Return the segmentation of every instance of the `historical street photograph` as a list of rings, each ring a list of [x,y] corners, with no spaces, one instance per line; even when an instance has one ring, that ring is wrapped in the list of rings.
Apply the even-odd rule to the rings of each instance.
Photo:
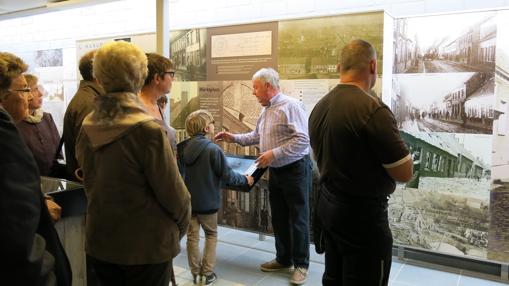
[[[396,20],[394,24],[394,62],[393,67],[394,73],[426,73],[469,72],[494,72],[497,30],[496,12],[476,12],[468,13],[406,18]]]
[[[176,79],[180,81],[193,81],[206,80],[206,29],[190,29],[188,30],[179,30],[170,32],[170,52],[171,58],[176,70]]]
[[[464,133],[471,133],[492,134],[494,113],[493,107],[495,101],[494,90],[495,82],[492,74],[483,72],[469,73],[420,74],[399,74],[393,76],[393,82],[391,108],[395,115],[400,129],[406,131],[412,131]]]
[[[509,262],[509,214],[507,210],[509,209],[509,12],[505,11],[499,15],[499,25],[500,41],[497,47],[496,86],[495,118],[493,128],[492,173],[492,182],[490,198],[490,221],[488,251],[488,258],[499,261]]]

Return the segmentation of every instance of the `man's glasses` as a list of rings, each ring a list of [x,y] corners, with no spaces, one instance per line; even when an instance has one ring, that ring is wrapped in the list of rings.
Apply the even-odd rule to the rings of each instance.
[[[162,76],[163,78],[165,74],[169,74],[170,76],[170,77],[174,78],[175,74],[175,71],[165,71],[167,72],[162,72]]]

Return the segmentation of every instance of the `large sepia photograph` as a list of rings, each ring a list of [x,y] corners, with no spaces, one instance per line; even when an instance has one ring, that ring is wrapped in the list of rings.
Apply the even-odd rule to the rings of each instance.
[[[409,148],[414,162],[414,173],[412,178],[407,184],[400,184],[390,199],[389,218],[394,236],[395,243],[458,255],[466,255],[485,258],[487,253],[489,220],[489,190],[491,179],[491,135],[441,133],[409,132],[402,131],[401,135]]]
[[[378,64],[382,68],[384,12],[369,13],[345,15],[297,20],[279,22],[279,44],[278,67],[281,79],[335,79],[339,78],[337,67],[339,55],[344,46],[352,40],[361,38],[371,43],[378,53]],[[383,69],[380,68],[379,75]]]
[[[394,22],[394,47],[395,51],[393,67],[394,73],[427,73],[492,72],[495,64],[495,58],[497,30],[496,12],[480,12],[475,13],[468,13],[399,19]]]
[[[494,93],[495,81],[492,73],[480,72],[470,72],[466,73],[420,74],[401,74],[393,76],[393,83],[391,108],[396,117],[400,129],[409,132],[439,132],[492,134],[494,114],[493,110],[495,99]]]

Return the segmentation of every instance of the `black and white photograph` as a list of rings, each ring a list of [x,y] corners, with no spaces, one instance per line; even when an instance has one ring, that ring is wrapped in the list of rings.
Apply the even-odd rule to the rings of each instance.
[[[412,178],[408,183],[399,185],[397,190],[391,195],[389,216],[396,243],[458,255],[466,255],[486,258],[487,253],[489,218],[489,191],[491,179],[491,147],[492,143],[490,135],[413,132],[402,131],[401,135],[409,148],[414,162],[414,173]]]
[[[436,251],[441,253],[470,256],[480,258],[486,258],[488,239],[489,218],[488,213],[488,205],[482,200],[449,194],[426,192],[415,189],[409,188],[405,189],[397,189],[391,196],[389,204],[389,218],[394,240],[394,244]]]
[[[206,80],[206,29],[191,29],[187,30],[170,31],[170,57],[174,65],[177,72],[176,75],[176,80],[183,81],[191,81]]]
[[[401,74],[393,76],[393,83],[391,108],[395,115],[400,129],[409,132],[439,132],[492,134],[493,129],[494,109],[495,98],[494,94],[495,80],[492,73],[480,72],[463,73],[419,74]]]
[[[395,51],[393,67],[394,73],[425,73],[494,72],[497,30],[496,12],[477,12],[473,13],[454,14],[433,16],[405,18],[396,20],[394,24],[394,47]]]
[[[405,184],[405,188],[412,188],[431,192],[448,193],[467,196],[487,200],[489,195],[491,172],[491,157],[492,135],[466,134],[418,132],[412,132],[400,131],[401,136],[409,148],[414,164],[414,175],[411,181]]]
[[[268,179],[265,175],[258,182],[249,193],[230,190],[223,191],[222,206],[218,214],[218,218],[220,223],[233,227],[256,231],[271,233],[272,229],[270,222],[270,209],[268,199]],[[222,129],[223,130],[234,133],[246,133],[254,130],[258,118],[261,112],[262,108],[252,93],[252,81],[222,81],[223,122]],[[219,144],[227,154],[238,156],[248,156],[255,159],[259,153],[257,146],[249,146],[243,147],[237,144],[221,142]],[[252,159],[246,159],[245,161],[252,163]],[[244,161],[238,157],[237,160]]]
[[[253,93],[252,81],[223,81],[222,91],[223,105],[224,110],[223,115],[225,124],[230,132],[241,133],[248,132],[254,129],[259,116],[262,110],[262,106],[258,102]],[[231,154],[236,154],[236,152],[232,152]]]
[[[492,158],[492,181],[490,201],[490,222],[488,252],[488,259],[509,262],[509,219],[509,215],[507,211],[509,208],[509,12],[505,11],[499,15],[499,28],[500,34],[499,43],[497,46],[497,60],[495,82],[496,80],[496,95]]]
[[[47,50],[40,50],[36,51],[35,58],[35,63],[37,67],[48,67],[63,66],[63,53],[62,49],[51,49]]]
[[[176,129],[176,136],[177,142],[183,141],[187,137],[187,133],[185,131],[185,120],[188,115],[192,112],[199,109],[198,86],[198,82],[185,82],[177,81],[172,83],[172,89],[169,97],[170,115],[170,126]]]

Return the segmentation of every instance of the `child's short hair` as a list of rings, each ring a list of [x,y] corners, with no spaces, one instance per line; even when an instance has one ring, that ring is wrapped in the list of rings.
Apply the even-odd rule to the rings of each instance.
[[[190,137],[201,133],[203,134],[204,133],[204,129],[209,125],[207,124],[213,123],[214,120],[212,115],[209,111],[201,109],[196,111],[195,111],[188,115],[186,119],[185,124],[186,130]]]

